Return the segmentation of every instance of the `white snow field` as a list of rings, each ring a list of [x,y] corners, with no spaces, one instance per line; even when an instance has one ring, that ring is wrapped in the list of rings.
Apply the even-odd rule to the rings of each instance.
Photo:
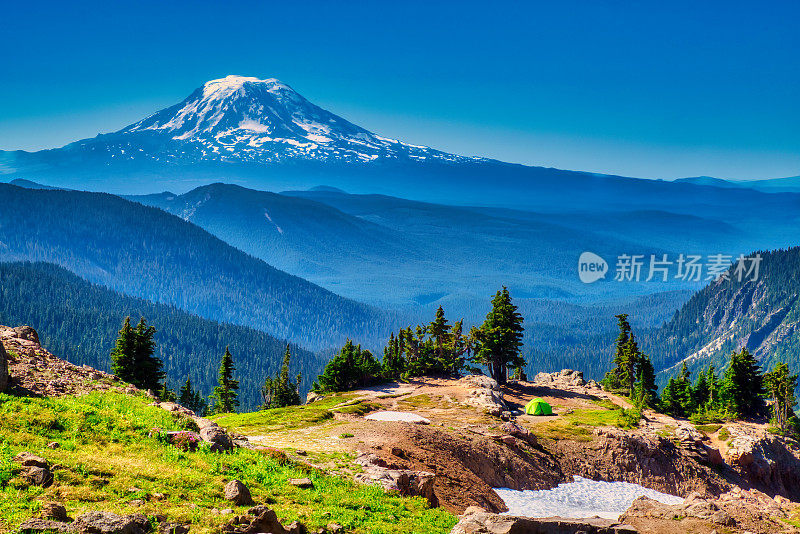
[[[417,414],[409,412],[391,411],[379,411],[365,416],[365,419],[377,421],[387,421],[404,422],[418,424],[430,424],[430,420]]]
[[[509,510],[508,515],[531,517],[547,517],[558,516],[566,518],[585,518],[597,516],[603,518],[615,520],[628,509],[634,500],[642,495],[666,504],[681,504],[684,498],[663,493],[631,483],[595,481],[576,476],[573,482],[561,484],[551,490],[514,490],[506,488],[496,488],[495,492],[502,498]]]

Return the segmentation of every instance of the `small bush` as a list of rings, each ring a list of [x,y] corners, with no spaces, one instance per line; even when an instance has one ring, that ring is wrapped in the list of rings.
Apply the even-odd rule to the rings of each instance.
[[[291,462],[285,452],[279,449],[272,448],[268,447],[264,447],[257,450],[266,457],[271,459],[275,461],[278,465],[283,466],[290,464]]]
[[[722,441],[727,441],[730,437],[730,433],[727,428],[724,427],[719,430],[718,434],[718,438]]]
[[[197,450],[200,440],[194,432],[182,432],[172,435],[171,442],[173,446],[186,452],[193,452]]]
[[[627,409],[621,408],[618,415],[617,426],[624,429],[628,429],[636,427],[642,418],[642,412],[639,410],[634,408],[626,410]]]
[[[354,437],[354,434],[350,433],[342,433],[339,437],[343,439],[347,438],[351,438]]]

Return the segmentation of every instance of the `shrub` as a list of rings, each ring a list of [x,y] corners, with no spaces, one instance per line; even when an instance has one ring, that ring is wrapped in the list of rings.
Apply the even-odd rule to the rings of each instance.
[[[171,444],[176,447],[186,452],[194,452],[197,448],[201,440],[192,432],[181,432],[172,435]]]

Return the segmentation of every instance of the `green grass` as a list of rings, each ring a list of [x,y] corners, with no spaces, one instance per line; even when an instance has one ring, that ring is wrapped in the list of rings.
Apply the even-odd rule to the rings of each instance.
[[[345,403],[351,399],[352,395],[331,395],[311,404],[262,410],[256,412],[239,414],[225,414],[213,416],[210,418],[224,427],[245,435],[261,435],[276,431],[300,429],[316,425],[333,417],[333,408]]]
[[[614,403],[610,399],[604,398],[594,398],[591,402],[603,408],[610,410],[614,410],[619,409],[619,406]]]
[[[557,419],[537,424],[530,429],[539,437],[555,440],[569,440],[589,442],[593,440],[593,434],[590,429],[594,427],[612,426],[626,429],[635,427],[641,415],[638,411],[634,410],[577,408],[570,412],[562,415]]]
[[[727,441],[730,437],[730,433],[727,428],[724,427],[719,430],[718,434],[718,438],[722,441]]]
[[[708,434],[713,434],[722,428],[722,424],[703,424],[699,425],[695,425],[695,428],[699,431]]]
[[[50,399],[18,398],[0,394],[0,531],[15,530],[23,520],[37,513],[42,503],[52,501],[64,503],[71,517],[94,509],[126,514],[137,512],[148,515],[165,514],[169,521],[190,522],[194,533],[214,533],[229,517],[212,514],[209,509],[232,507],[221,495],[226,481],[236,478],[248,485],[256,502],[272,502],[278,516],[288,521],[300,520],[313,531],[333,521],[356,533],[448,532],[457,519],[441,509],[430,509],[424,499],[387,494],[380,488],[360,485],[287,460],[279,455],[239,448],[231,454],[214,454],[204,447],[193,453],[183,452],[149,435],[152,428],[176,430],[191,427],[191,421],[150,406],[148,400],[115,393],[93,393],[85,396]],[[55,483],[49,488],[28,487],[18,478],[19,466],[10,460],[24,449],[47,459],[53,467]],[[302,489],[286,484],[289,478],[311,477],[315,488]],[[144,499],[146,504],[138,507],[128,504],[132,499]],[[57,441],[61,448],[49,450],[47,443]],[[245,514],[247,507],[233,507],[237,515]],[[155,493],[165,494],[164,500],[154,500]]]
[[[335,413],[349,414],[354,415],[362,416],[372,411],[380,409],[380,405],[361,401],[350,403],[334,408],[330,410]]]

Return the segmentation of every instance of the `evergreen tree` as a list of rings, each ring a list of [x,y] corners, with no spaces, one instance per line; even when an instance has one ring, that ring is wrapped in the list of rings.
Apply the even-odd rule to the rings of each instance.
[[[275,377],[267,377],[262,388],[263,409],[276,408],[297,405],[301,403],[299,391],[299,385],[301,381],[301,375],[298,374],[294,383],[289,379],[289,364],[291,357],[290,345],[287,345],[282,366],[279,374]]]
[[[136,367],[135,356],[136,334],[130,323],[130,317],[126,317],[117,339],[114,347],[111,352],[111,365],[112,373],[124,381],[136,385]]]
[[[178,399],[173,389],[169,388],[166,380],[164,380],[159,389],[157,395],[162,402],[174,402]]]
[[[797,404],[794,392],[797,386],[798,378],[797,374],[791,375],[787,364],[783,362],[777,362],[772,372],[766,373],[764,377],[764,382],[773,402],[772,406],[773,416],[773,422],[784,435],[788,429],[790,423],[795,417],[793,409]]]
[[[720,381],[716,374],[715,369],[713,365],[709,365],[706,372],[707,377],[706,382],[708,386],[708,393],[707,402],[709,409],[716,409],[720,403]]]
[[[142,317],[136,328],[131,328],[130,317],[126,317],[113,350],[111,352],[112,372],[121,379],[141,389],[159,391],[165,378],[162,361],[155,354],[155,343],[153,339],[155,328],[147,325],[146,320]]]
[[[218,386],[214,388],[214,393],[209,397],[213,404],[211,408],[213,413],[231,413],[235,412],[235,408],[239,405],[237,391],[239,388],[239,382],[233,379],[233,373],[235,370],[233,359],[227,346],[225,352],[221,360],[219,371]]]
[[[679,376],[670,378],[662,393],[661,400],[661,410],[665,413],[674,417],[685,417],[693,413],[692,384],[691,386],[690,375],[686,363],[684,362]]]
[[[631,328],[628,320],[628,314],[620,314],[615,316],[617,318],[619,333],[615,341],[615,350],[613,358],[613,368],[607,372],[601,383],[605,389],[613,391],[623,389],[629,374],[625,371],[630,363],[629,352],[629,342],[631,338]]]
[[[523,318],[517,311],[517,307],[513,304],[508,289],[504,286],[502,290],[497,292],[492,301],[492,308],[483,324],[476,332],[476,352],[473,357],[473,361],[487,366],[492,377],[501,385],[507,383],[508,367],[514,368],[526,365],[525,361],[520,352],[523,336]]]
[[[381,372],[381,366],[369,350],[362,350],[360,345],[355,345],[349,338],[342,348],[326,366],[322,374],[317,379],[312,388],[316,391],[328,391],[332,392],[345,391],[371,384],[380,378]]]
[[[178,403],[194,412],[199,416],[204,416],[206,411],[207,405],[199,391],[195,391],[192,385],[190,378],[187,375],[186,383],[181,387],[178,399]]]
[[[657,387],[655,381],[655,370],[649,357],[643,353],[639,353],[637,360],[637,380],[633,388],[633,393],[632,397],[636,406],[640,409],[647,407],[654,408],[658,405]]]
[[[619,333],[615,343],[615,349],[613,359],[614,368],[607,372],[601,383],[606,390],[624,390],[639,408],[657,406],[658,400],[654,369],[649,357],[640,351],[639,347],[629,323],[627,314],[620,314],[615,316],[618,322]]]
[[[763,397],[765,393],[762,374],[759,366],[753,355],[744,347],[739,353],[733,353],[722,383],[721,394],[723,402],[734,412],[739,416],[747,416],[759,413],[763,409],[764,403]]]
[[[388,344],[384,349],[382,365],[382,376],[388,380],[394,380],[398,379],[406,372],[405,349],[403,336],[396,337],[392,331]]]
[[[152,326],[148,326],[144,317],[141,317],[135,331],[134,356],[136,368],[134,372],[137,382],[141,388],[154,391],[158,390],[161,384],[165,379],[165,374],[163,371],[163,363],[159,358],[155,356],[155,343],[153,339],[156,329]]]

